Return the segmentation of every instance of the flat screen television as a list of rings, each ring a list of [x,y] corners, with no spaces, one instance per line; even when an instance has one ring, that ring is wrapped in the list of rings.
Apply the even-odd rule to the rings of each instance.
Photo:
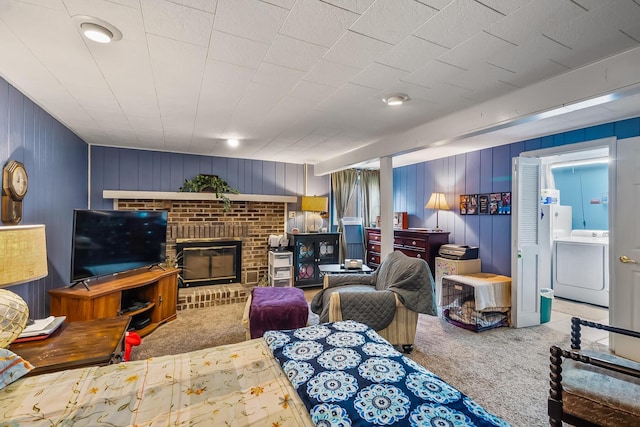
[[[73,215],[71,269],[71,283],[83,283],[90,279],[159,264],[165,262],[166,250],[167,211],[151,211],[85,210],[75,209]]]

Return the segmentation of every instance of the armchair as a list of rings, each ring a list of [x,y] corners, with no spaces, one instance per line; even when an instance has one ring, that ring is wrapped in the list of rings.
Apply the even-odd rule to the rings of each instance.
[[[571,331],[571,352],[555,346],[550,347],[550,387],[548,401],[548,411],[550,426],[561,427],[563,422],[578,426],[640,426],[640,364],[608,353],[590,351],[581,349],[581,326],[586,326],[632,337],[640,338],[640,332],[600,324],[573,317]]]
[[[409,353],[413,350],[419,312],[437,316],[434,281],[428,264],[422,259],[409,257],[398,251],[394,251],[384,261],[373,274],[347,274],[325,275],[323,289],[315,295],[311,303],[311,310],[320,316],[320,323],[344,320],[355,320],[371,327],[393,345],[402,346],[404,352]]]

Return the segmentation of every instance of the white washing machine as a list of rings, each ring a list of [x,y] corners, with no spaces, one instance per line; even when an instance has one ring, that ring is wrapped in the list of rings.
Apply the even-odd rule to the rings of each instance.
[[[573,230],[569,236],[556,239],[553,246],[553,287],[555,296],[606,307],[609,307],[609,240],[608,231],[598,230]]]

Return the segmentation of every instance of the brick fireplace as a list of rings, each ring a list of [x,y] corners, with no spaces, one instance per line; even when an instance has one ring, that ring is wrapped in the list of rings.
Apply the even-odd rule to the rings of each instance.
[[[227,240],[240,239],[242,246],[241,265],[239,279],[240,283],[199,287],[192,297],[182,298],[183,290],[181,288],[178,309],[207,306],[211,300],[211,305],[218,305],[219,301],[213,302],[213,298],[221,297],[230,299],[223,303],[240,302],[246,299],[247,291],[258,284],[268,274],[268,237],[273,234],[283,234],[285,227],[286,203],[290,201],[232,201],[230,211],[223,211],[223,202],[218,200],[182,200],[142,198],[129,198],[119,197],[114,203],[114,208],[122,210],[168,210],[167,250],[167,263],[176,266],[176,243],[178,239],[195,240],[201,239],[218,240]]]

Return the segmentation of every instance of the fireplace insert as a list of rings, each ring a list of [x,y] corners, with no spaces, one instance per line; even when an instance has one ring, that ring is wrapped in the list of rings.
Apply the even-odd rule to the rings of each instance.
[[[182,271],[179,287],[188,287],[220,284],[237,283],[241,282],[241,273],[242,243],[241,239],[219,238],[212,239],[177,239],[176,244],[178,266]]]

